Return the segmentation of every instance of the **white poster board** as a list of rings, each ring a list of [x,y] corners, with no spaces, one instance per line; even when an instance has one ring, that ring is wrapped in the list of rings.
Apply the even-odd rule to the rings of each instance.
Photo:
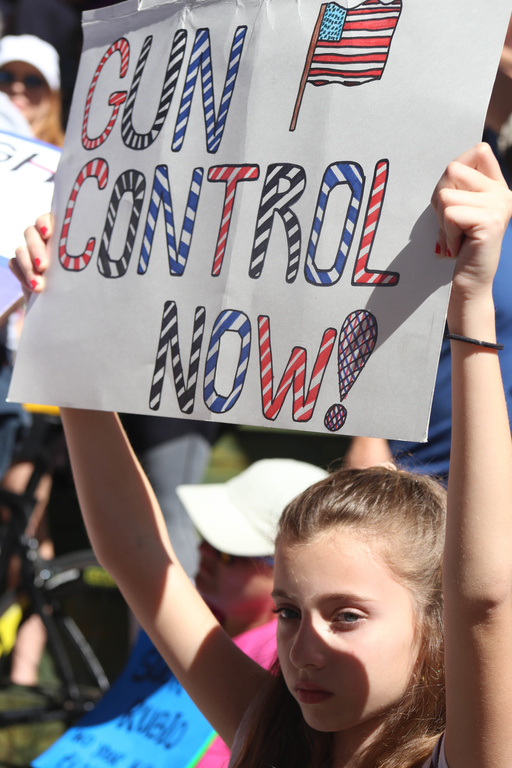
[[[425,438],[453,265],[434,256],[437,229],[429,197],[447,162],[478,141],[511,9],[510,0],[494,0],[491,14],[477,0],[342,0],[338,3],[315,0],[139,0],[84,14],[85,43],[55,195],[56,234],[47,291],[29,307],[10,397],[35,402],[305,430],[420,440]]]
[[[60,149],[45,143],[0,131],[0,267],[0,322],[8,316],[9,312],[22,298],[22,291],[19,281],[13,276],[8,267],[8,261],[13,257],[16,247],[24,242],[24,231],[40,213],[50,209],[52,200],[55,175],[60,156]]]

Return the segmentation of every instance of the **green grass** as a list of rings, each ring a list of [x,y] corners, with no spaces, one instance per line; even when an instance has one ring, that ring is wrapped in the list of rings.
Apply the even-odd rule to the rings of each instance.
[[[65,727],[62,722],[51,722],[11,727],[4,729],[0,729],[0,768],[7,768],[7,766],[29,766],[31,761],[45,750],[63,734]],[[37,699],[31,692],[19,687],[13,686],[0,693],[0,710],[10,710],[23,706],[28,706],[32,703],[36,703]],[[52,682],[55,678],[50,658],[44,653],[40,666],[39,673],[41,683]]]

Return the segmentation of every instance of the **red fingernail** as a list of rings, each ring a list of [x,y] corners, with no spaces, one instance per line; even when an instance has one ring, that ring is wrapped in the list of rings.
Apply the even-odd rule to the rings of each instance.
[[[34,289],[38,287],[38,281],[35,279],[34,279],[30,281],[30,285],[32,289]]]
[[[40,226],[41,235],[42,233],[43,237],[47,235],[48,233],[48,228],[44,226],[42,226],[41,228]]]
[[[440,242],[436,242],[435,249],[435,253],[436,255],[440,255],[441,251],[441,247],[439,243]]]
[[[35,266],[39,268],[41,265],[41,259],[39,258],[35,258],[34,260]]]
[[[451,251],[448,249],[447,248],[446,254],[449,259],[453,258],[452,257]]]

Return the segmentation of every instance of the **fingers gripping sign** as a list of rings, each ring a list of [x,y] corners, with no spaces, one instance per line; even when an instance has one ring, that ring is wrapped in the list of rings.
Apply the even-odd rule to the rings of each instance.
[[[41,216],[36,220],[35,224],[27,228],[24,233],[26,244],[16,249],[16,257],[9,262],[10,269],[18,279],[23,287],[26,301],[31,293],[39,293],[44,289],[45,281],[44,274],[48,265],[47,245],[52,231],[52,221],[50,213]]]
[[[454,286],[469,290],[473,288],[490,288],[499,257],[501,241],[512,212],[512,194],[502,176],[498,161],[487,144],[479,144],[449,164],[434,192],[432,202],[440,227],[436,251],[440,255],[457,259],[454,277]],[[494,244],[494,259],[481,260],[483,248]]]

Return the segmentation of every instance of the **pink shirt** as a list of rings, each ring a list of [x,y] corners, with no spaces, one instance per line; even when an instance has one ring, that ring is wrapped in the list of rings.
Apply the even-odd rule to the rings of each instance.
[[[276,626],[277,620],[272,620],[266,624],[236,636],[233,640],[239,648],[265,668],[269,668],[275,659],[276,655]],[[203,757],[197,764],[196,768],[227,768],[230,757],[230,751],[223,741],[218,736]]]

